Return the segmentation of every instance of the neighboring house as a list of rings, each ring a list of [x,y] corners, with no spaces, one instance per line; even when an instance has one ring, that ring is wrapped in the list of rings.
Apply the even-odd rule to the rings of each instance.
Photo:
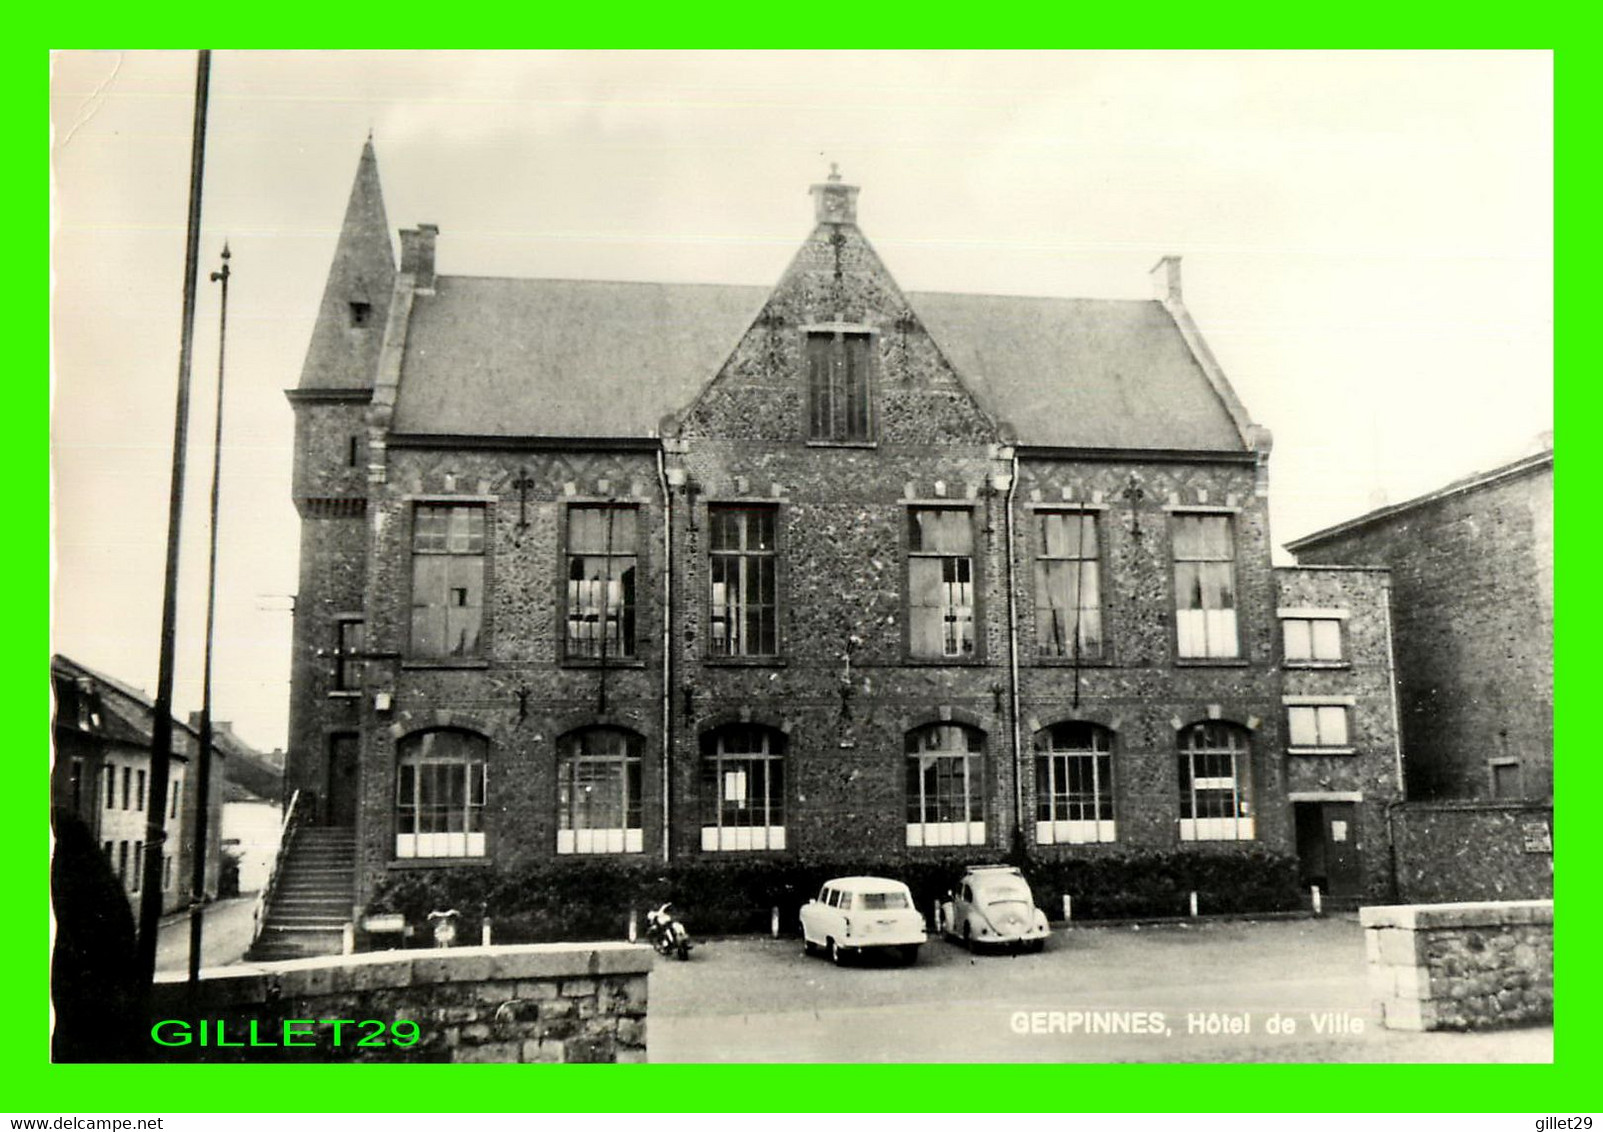
[[[1553,455],[1550,440],[1545,450],[1491,471],[1470,476],[1414,500],[1383,508],[1287,544],[1300,562],[1378,565],[1389,567],[1402,735],[1411,801],[1466,799],[1551,802],[1553,767]]]
[[[902,292],[856,225],[857,189],[834,178],[813,186],[814,226],[774,288],[438,276],[434,226],[405,230],[396,267],[371,142],[363,152],[299,386],[288,394],[296,414],[294,499],[303,522],[286,786],[326,825],[355,829],[358,903],[393,870],[475,860],[731,857],[994,859],[1017,844],[1043,856],[1258,845],[1303,856],[1305,880],[1381,893],[1388,883],[1385,806],[1399,795],[1381,574],[1273,570],[1267,518],[1269,432],[1250,421],[1182,304],[1178,259],[1159,262],[1156,301],[1113,301]]]
[[[141,897],[148,816],[153,704],[142,692],[58,654],[51,659],[51,680],[56,706],[53,727],[52,807],[70,811],[86,823],[137,910]],[[192,778],[199,739],[184,723],[174,720],[165,830],[167,841],[162,870],[163,908],[167,911],[185,908],[190,900],[198,795]],[[206,882],[207,896],[215,895],[219,860],[221,799],[227,759],[220,751],[211,775]]]
[[[213,721],[213,744],[225,753],[227,778],[223,787],[221,842],[224,855],[238,862],[238,892],[254,893],[266,885],[278,852],[283,812],[281,801],[283,790],[283,751],[259,752],[238,736],[229,721]],[[198,732],[200,721],[199,712],[190,712],[189,725]]]

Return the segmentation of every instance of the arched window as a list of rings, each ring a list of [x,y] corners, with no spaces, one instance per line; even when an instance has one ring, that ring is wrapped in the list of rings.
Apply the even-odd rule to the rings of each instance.
[[[1254,840],[1255,834],[1252,804],[1251,755],[1248,731],[1238,725],[1215,721],[1194,724],[1179,732],[1179,752],[1180,838],[1186,841],[1221,840]]]
[[[918,729],[907,734],[907,845],[912,846],[985,845],[983,732],[971,727],[955,724],[937,724]]]
[[[703,851],[752,850],[781,850],[785,848],[783,734],[762,726],[736,725],[722,728],[704,737],[701,783],[703,814],[701,844]]]
[[[431,730],[408,735],[399,742],[396,805],[396,857],[401,858],[479,857],[485,854],[484,815],[488,742],[481,736],[460,730]]]
[[[1108,842],[1116,840],[1112,786],[1111,732],[1105,728],[1085,722],[1067,722],[1043,729],[1035,734],[1036,800],[1037,815],[1036,838],[1038,844]]]
[[[616,728],[596,727],[570,733],[558,740],[558,853],[637,853],[643,851],[641,758],[642,739],[639,735]]]

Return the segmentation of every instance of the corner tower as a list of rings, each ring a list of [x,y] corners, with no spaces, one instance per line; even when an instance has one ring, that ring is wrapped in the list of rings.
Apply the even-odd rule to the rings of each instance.
[[[396,269],[373,144],[369,137],[361,154],[298,386],[287,393],[296,414],[293,496],[301,524],[299,584],[294,613],[290,724],[286,790],[301,790],[303,801],[324,824],[349,825],[354,821],[357,741],[360,729],[360,652],[364,635],[365,525],[369,457],[366,422],[394,290]]]

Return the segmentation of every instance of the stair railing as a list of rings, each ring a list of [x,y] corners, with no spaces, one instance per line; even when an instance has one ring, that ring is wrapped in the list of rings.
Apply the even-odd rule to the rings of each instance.
[[[276,855],[266,882],[258,893],[253,910],[253,930],[251,943],[252,947],[259,941],[266,925],[267,914],[295,831],[303,823],[310,807],[299,807],[300,791],[296,790],[292,795],[281,824],[279,842]]]

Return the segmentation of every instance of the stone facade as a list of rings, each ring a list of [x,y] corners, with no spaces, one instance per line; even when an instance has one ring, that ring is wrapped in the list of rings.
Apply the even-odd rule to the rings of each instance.
[[[459,948],[332,957],[206,971],[194,998],[180,976],[158,976],[152,1017],[186,1023],[157,1027],[165,1043],[190,1038],[184,1045],[149,1042],[150,1061],[272,1063],[370,1061],[390,1063],[620,1063],[645,1061],[650,948],[623,944]],[[209,1023],[204,1046],[197,1039],[201,1018]],[[415,1023],[396,1030],[394,1022]]]
[[[1449,486],[1425,497],[1381,510],[1288,544],[1301,562],[1389,566],[1403,736],[1411,800],[1462,798],[1548,800],[1552,799],[1553,710],[1553,453],[1549,451]]]
[[[1407,804],[1396,809],[1393,818],[1398,880],[1398,898],[1413,903],[1472,901],[1550,899],[1553,894],[1552,807],[1540,802],[1440,802]]]
[[[479,861],[504,867],[585,850],[561,824],[580,792],[617,786],[564,775],[566,745],[597,727],[632,737],[628,789],[639,816],[613,851],[672,860],[716,853],[883,860],[995,858],[1020,845],[1053,856],[1142,848],[1261,846],[1290,855],[1298,846],[1291,790],[1327,786],[1364,793],[1364,852],[1384,861],[1381,785],[1395,754],[1382,708],[1380,586],[1357,574],[1341,583],[1294,582],[1272,568],[1267,515],[1267,432],[1248,421],[1180,304],[1177,261],[1160,264],[1160,301],[1092,313],[1111,350],[1134,338],[1130,375],[1115,358],[1107,380],[1147,434],[1108,418],[1105,445],[1046,443],[1037,421],[1021,429],[1003,410],[1025,403],[964,379],[947,347],[891,277],[855,223],[855,188],[832,182],[815,187],[818,222],[783,275],[680,398],[650,417],[649,436],[616,425],[617,406],[572,409],[627,363],[628,343],[601,343],[590,389],[572,375],[592,327],[540,323],[558,284],[520,291],[495,312],[489,281],[435,280],[431,228],[408,232],[379,352],[359,332],[315,334],[297,406],[296,498],[303,517],[303,589],[297,605],[291,781],[320,798],[328,791],[331,738],[359,733],[358,902],[394,870]],[[1341,601],[1362,628],[1349,670],[1316,675],[1363,698],[1359,755],[1321,772],[1287,760],[1279,610],[1292,586],[1296,602]],[[412,645],[418,509],[443,504],[482,513],[482,609],[476,645],[462,655],[422,657]],[[484,841],[442,860],[399,856],[397,798],[412,788],[397,769],[407,745],[445,731],[468,735],[486,754],[482,804],[468,803]],[[633,514],[631,645],[623,654],[573,656],[569,544],[577,508]],[[722,645],[713,533],[736,509],[772,524],[772,645],[749,656]],[[1039,648],[1047,521],[1091,525],[1095,592],[1073,616],[1100,622],[1093,646]],[[1182,656],[1177,598],[1179,526],[1194,519],[1216,532],[1233,645],[1210,658]],[[932,510],[964,546],[941,562],[952,622],[971,616],[970,644],[932,653],[915,645],[913,539]],[[859,428],[821,439],[810,397],[821,366],[863,367]],[[360,696],[334,690],[336,621],[356,610],[365,618]],[[504,410],[440,411],[463,381],[513,400]],[[757,789],[774,820],[725,828],[719,815]],[[349,219],[337,258],[371,257],[375,223]],[[1141,370],[1160,367],[1199,406],[1188,420]],[[764,773],[743,746],[732,771],[710,761],[731,738],[763,745]],[[962,799],[958,818],[914,796],[921,782]],[[934,735],[968,745],[956,761],[914,746]],[[1205,732],[1230,753],[1191,756],[1186,745]],[[1043,753],[1066,734],[1103,752]],[[567,369],[531,377],[544,349]],[[661,324],[665,368],[680,326]],[[494,351],[461,331],[475,317]],[[358,470],[350,441],[365,421]],[[646,398],[645,382],[616,396]],[[538,343],[508,355],[506,341]]]
[[[1553,1021],[1553,906],[1551,900],[1367,907],[1361,913],[1371,988],[1387,1028],[1403,1030],[1470,1030],[1534,1024]]]

